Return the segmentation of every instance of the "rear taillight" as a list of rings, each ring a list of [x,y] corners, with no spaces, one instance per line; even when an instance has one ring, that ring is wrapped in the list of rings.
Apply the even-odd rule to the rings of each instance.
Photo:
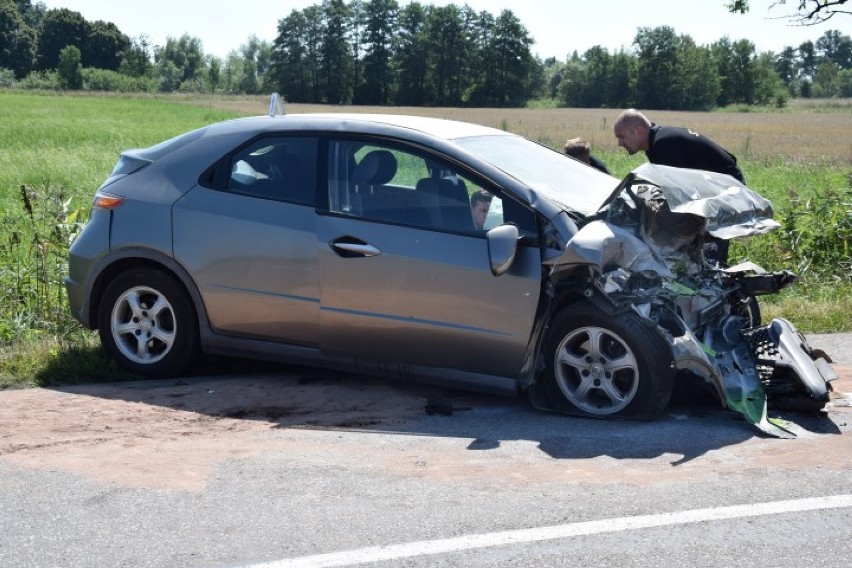
[[[118,207],[124,203],[124,198],[112,195],[99,191],[96,194],[93,200],[93,208],[108,209],[113,209]]]

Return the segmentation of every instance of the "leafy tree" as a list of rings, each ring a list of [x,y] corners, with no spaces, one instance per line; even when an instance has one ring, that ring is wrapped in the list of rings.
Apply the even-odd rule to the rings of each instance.
[[[453,3],[443,7],[430,6],[427,13],[428,40],[432,74],[430,101],[439,106],[460,106],[470,81],[468,65],[470,54],[470,41],[463,24],[460,8]]]
[[[425,104],[427,100],[426,91],[427,79],[430,67],[428,59],[429,48],[428,39],[427,16],[426,10],[421,3],[414,1],[404,6],[399,13],[399,27],[393,43],[394,53],[392,59],[392,63],[397,73],[397,92],[394,101],[396,105],[420,106]]]
[[[352,51],[351,60],[351,72],[350,81],[352,92],[352,102],[359,104],[357,100],[363,90],[363,62],[364,57],[363,52],[365,48],[365,32],[367,16],[364,0],[350,0],[348,7],[349,8],[348,39]]]
[[[753,88],[754,99],[757,104],[765,105],[772,104],[777,107],[781,107],[785,105],[788,97],[788,90],[782,79],[775,70],[775,55],[769,51],[758,55],[753,63],[754,77],[754,90]]]
[[[207,66],[206,64],[207,72],[206,81],[211,92],[217,92],[221,87],[222,62],[220,58],[213,56],[209,56],[207,60]]]
[[[366,5],[366,53],[364,57],[364,82],[359,92],[358,102],[362,104],[373,104],[382,105],[387,104],[391,99],[392,73],[392,47],[394,32],[397,26],[397,20],[399,8],[396,0],[370,0]]]
[[[14,0],[14,3],[27,25],[34,30],[38,30],[41,26],[42,21],[47,10],[46,5],[42,2],[37,2],[34,4],[29,0]]]
[[[491,50],[495,40],[496,26],[496,19],[489,11],[474,13],[470,10],[467,17],[472,18],[471,31],[469,38],[475,60],[470,62],[475,76],[471,77],[473,83],[469,94],[466,98],[468,103],[473,106],[488,106],[492,104],[498,104],[494,100],[499,100],[498,85],[498,61],[492,54]]]
[[[721,89],[717,66],[710,49],[705,47],[697,46],[691,36],[685,35],[679,37],[678,55],[672,80],[672,93],[675,97],[676,108],[687,110],[707,110],[714,107]]]
[[[8,88],[16,86],[17,80],[15,74],[11,69],[0,67],[0,88]]]
[[[257,64],[253,58],[243,58],[242,63],[242,77],[239,86],[239,92],[247,94],[258,94],[260,91],[260,87],[261,83],[258,76]]]
[[[665,26],[654,28],[640,28],[634,41],[637,48],[638,63],[637,80],[637,105],[643,108],[652,109],[667,109],[673,107],[673,101],[677,98],[674,89],[673,78],[677,63],[679,41],[673,28]]]
[[[564,68],[566,64],[559,61],[554,57],[549,57],[542,62],[543,82],[543,97],[555,99],[559,96],[559,86],[562,81],[563,77]]]
[[[325,102],[332,104],[345,104],[350,102],[352,86],[351,81],[352,61],[349,55],[350,50],[347,40],[351,22],[351,12],[343,0],[324,0],[323,9],[325,24],[322,34],[321,61],[321,72],[325,88]]]
[[[818,65],[814,77],[814,89],[813,94],[817,97],[835,97],[839,95],[840,91],[839,76],[840,68],[836,63],[830,60],[826,60]]]
[[[274,41],[272,51],[270,77],[271,83],[286,100],[298,102],[314,102],[318,100],[315,81],[316,76],[314,60],[310,59],[308,40],[306,11],[293,10],[287,17],[279,21],[278,28],[278,35]]]
[[[839,96],[846,98],[852,97],[852,69],[841,69],[838,74],[837,81],[839,88]]]
[[[119,72],[123,74],[135,77],[152,77],[154,68],[151,58],[151,45],[148,36],[143,34],[137,38],[132,39],[127,47],[120,53],[121,61],[119,65]]]
[[[583,107],[587,82],[582,61],[578,58],[567,61],[562,73],[562,79],[559,88],[559,92],[560,98],[567,107]]]
[[[227,93],[239,93],[244,79],[244,61],[237,50],[231,50],[228,54],[224,61],[221,82],[222,90]]]
[[[775,71],[783,82],[788,88],[792,86],[796,79],[796,53],[794,48],[788,46],[783,49],[781,53],[775,56],[774,65]]]
[[[732,50],[732,65],[729,85],[731,89],[730,96],[732,102],[737,103],[753,104],[756,102],[754,90],[755,84],[755,78],[754,59],[756,50],[754,44],[748,40],[742,39],[733,43]]]
[[[111,70],[119,70],[123,54],[131,45],[130,39],[118,29],[115,24],[98,20],[92,23],[89,28],[89,33],[81,49],[83,64],[87,67],[92,67]]]
[[[305,43],[309,74],[309,83],[311,91],[310,102],[322,102],[326,99],[324,95],[327,83],[324,81],[322,57],[324,16],[320,6],[312,6],[304,9],[305,21]]]
[[[798,5],[797,12],[787,14],[787,18],[802,25],[810,25],[824,22],[838,14],[843,14],[847,15],[852,14],[852,10],[843,9],[840,7],[846,4],[847,0],[795,0],[794,3]],[[749,0],[729,0],[727,6],[730,12],[735,13],[744,13],[748,12],[750,5]],[[770,5],[773,7],[786,4],[786,0],[777,0]]]
[[[489,103],[498,106],[516,106],[523,105],[529,95],[529,84],[534,64],[534,60],[529,50],[533,41],[526,29],[510,10],[503,10],[495,22],[493,35],[483,57],[494,61],[496,74],[494,82],[494,90],[488,94]]]
[[[166,44],[155,51],[155,60],[162,80],[160,88],[166,92],[177,89],[181,83],[203,78],[205,60],[201,40],[184,33],[180,38],[167,37]],[[173,85],[177,80],[177,86]]]
[[[842,34],[837,30],[831,30],[824,33],[815,43],[815,47],[821,59],[830,61],[834,63],[841,69],[848,69],[852,68],[852,37]]]
[[[716,62],[720,84],[720,89],[716,104],[723,106],[736,103],[751,104],[755,102],[754,90],[755,74],[754,64],[755,50],[754,44],[747,40],[739,40],[732,43],[729,38],[725,37],[711,46],[713,57]]]
[[[239,92],[249,94],[256,94],[262,92],[262,89],[268,86],[265,78],[269,71],[271,63],[271,52],[272,48],[270,43],[259,39],[256,35],[251,34],[246,43],[240,46],[238,53],[242,61],[242,73],[239,82]]]
[[[814,44],[811,40],[801,43],[798,49],[799,59],[799,77],[805,79],[809,80],[813,79],[817,64],[817,57]]]
[[[733,45],[728,37],[724,36],[718,41],[713,43],[710,48],[717,67],[717,73],[720,83],[720,91],[716,101],[718,106],[725,106],[734,102],[734,62]]]
[[[545,71],[544,64],[540,56],[536,55],[532,59],[530,75],[528,80],[527,93],[527,99],[522,103],[525,107],[531,97],[531,99],[541,98],[545,91],[547,80],[545,76]]]
[[[161,92],[173,92],[179,90],[181,83],[182,71],[173,61],[166,59],[162,59],[157,64],[157,73],[159,78],[158,89]]]
[[[66,46],[73,45],[82,51],[82,47],[90,32],[90,26],[80,13],[62,8],[47,11],[44,16],[40,30],[36,60],[36,70],[57,69],[59,62],[59,53]]]
[[[635,88],[637,77],[637,59],[622,49],[611,57],[607,91],[608,96],[605,106],[611,108],[625,108],[634,106]]]
[[[606,106],[610,99],[609,93],[611,66],[611,57],[606,49],[600,46],[594,46],[583,54],[584,69],[581,107],[598,108]]]
[[[26,23],[15,4],[8,0],[0,0],[0,67],[12,70],[18,79],[23,78],[32,68],[37,44],[35,31]]]
[[[77,90],[81,89],[83,85],[82,72],[82,58],[80,49],[73,45],[68,45],[60,51],[59,58],[58,73],[64,88],[68,89]]]

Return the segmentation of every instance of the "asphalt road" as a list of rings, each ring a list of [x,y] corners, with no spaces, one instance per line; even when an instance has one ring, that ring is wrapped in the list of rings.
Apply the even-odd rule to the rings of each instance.
[[[837,400],[821,415],[784,414],[799,437],[792,440],[766,439],[729,411],[703,400],[678,403],[664,419],[652,423],[579,419],[537,412],[524,401],[412,385],[389,385],[369,379],[287,367],[259,375],[116,384],[103,391],[78,386],[47,393],[67,410],[92,403],[91,417],[57,413],[51,440],[29,439],[30,446],[12,445],[14,424],[0,434],[0,564],[5,567],[246,567],[321,566],[430,567],[653,566],[660,568],[691,566],[848,568],[852,554],[852,412],[843,393],[852,392],[849,337],[818,337],[810,341],[833,355],[840,375]],[[119,413],[150,409],[155,399],[159,430],[129,415],[119,436],[107,420]],[[426,414],[425,401],[439,396],[454,409],[451,415]],[[184,430],[168,421],[173,415],[192,416],[206,429]],[[301,414],[310,400],[321,403],[325,419],[316,422]],[[251,412],[233,401],[257,391]],[[370,407],[350,410],[355,397],[374,398]],[[100,426],[84,433],[76,430],[80,421]],[[193,394],[208,402],[194,407],[186,402]],[[0,393],[0,408],[11,403],[10,393]],[[275,398],[285,393],[289,408]]]
[[[819,348],[824,350],[832,359],[836,364],[848,365],[852,364],[852,333],[839,333],[835,334],[807,334],[808,343],[814,348]]]

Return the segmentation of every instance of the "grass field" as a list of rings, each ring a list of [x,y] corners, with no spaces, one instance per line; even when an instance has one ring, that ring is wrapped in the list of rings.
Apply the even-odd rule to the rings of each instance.
[[[62,283],[68,243],[85,218],[94,191],[111,170],[122,149],[148,146],[183,132],[227,118],[268,112],[268,97],[100,96],[0,91],[0,285],[4,300],[0,310],[0,387],[113,378],[118,372],[101,356],[94,334],[81,330],[69,316]],[[734,254],[773,268],[784,268],[804,273],[803,282],[778,297],[762,301],[766,316],[783,315],[807,332],[852,331],[851,251],[847,250],[852,228],[852,100],[825,103],[794,104],[783,112],[648,113],[650,118],[662,124],[689,126],[712,137],[736,153],[751,187],[772,200],[784,229],[735,247]],[[337,107],[289,104],[286,112],[389,112],[427,115],[474,122],[514,132],[556,148],[568,137],[581,136],[591,141],[594,151],[619,178],[644,161],[643,155],[630,157],[617,148],[610,128],[618,109],[476,109]],[[823,258],[815,252],[820,245],[835,256]]]

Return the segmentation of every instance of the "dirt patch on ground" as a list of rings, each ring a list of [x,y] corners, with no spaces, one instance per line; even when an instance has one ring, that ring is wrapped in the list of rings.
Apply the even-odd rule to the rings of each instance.
[[[206,380],[119,383],[110,385],[12,391],[0,392],[0,458],[33,467],[74,471],[123,484],[194,489],[203,483],[211,467],[220,460],[250,456],[270,449],[268,442],[251,434],[281,428],[360,428],[398,421],[423,412],[423,400],[415,394],[366,379],[321,380],[309,373],[243,378],[217,378]]]
[[[494,477],[521,482],[596,479],[613,467],[610,456],[590,456],[586,459],[554,460],[541,453],[503,451],[498,455],[469,451],[476,447],[455,444],[438,452],[423,446],[410,451],[371,445],[354,447],[340,436],[267,436],[269,431],[392,430],[407,433],[405,425],[425,417],[424,391],[360,377],[346,377],[314,371],[244,377],[124,383],[107,385],[0,392],[0,458],[20,466],[78,473],[88,477],[124,485],[195,491],[203,487],[217,464],[225,460],[245,458],[271,451],[285,451],[310,463],[330,454],[357,461],[359,467],[376,467],[411,476],[436,475],[472,480]],[[748,432],[744,439],[751,446],[734,457],[708,457],[718,468],[707,467],[709,462],[681,469],[679,474],[719,474],[719,468],[758,467],[771,462],[773,467],[800,467],[804,462],[834,468],[852,468],[852,437],[848,429],[837,435],[814,435],[801,443],[763,439]],[[852,413],[852,366],[838,366],[835,400],[830,411],[844,418]],[[661,460],[620,460],[620,475],[647,480],[650,468],[669,466],[676,457],[656,456]],[[494,405],[494,399],[471,394],[470,405]],[[813,448],[817,437],[822,449]]]

